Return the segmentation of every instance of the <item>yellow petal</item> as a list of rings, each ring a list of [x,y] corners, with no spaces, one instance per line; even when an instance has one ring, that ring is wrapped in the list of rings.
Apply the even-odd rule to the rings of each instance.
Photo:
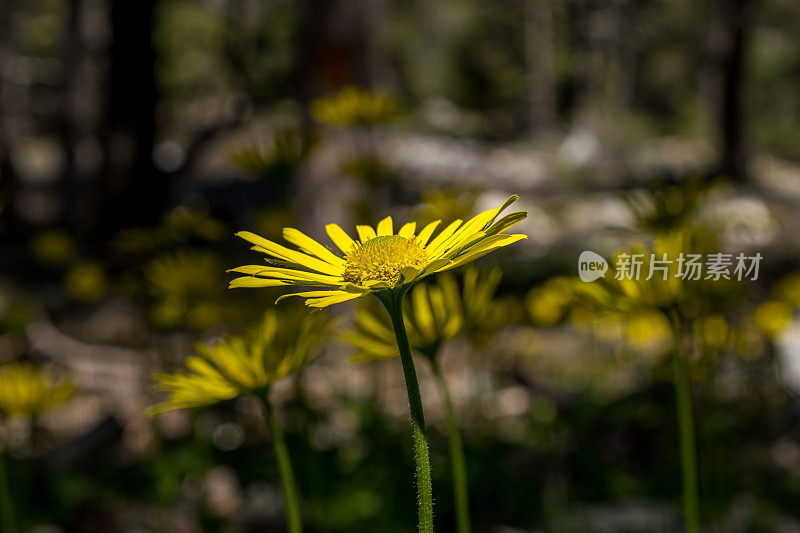
[[[313,291],[308,291],[293,293],[285,294],[276,299],[275,303],[277,304],[284,299],[291,297],[296,296],[307,298],[322,297],[340,293],[343,291],[337,290],[315,290]]]
[[[353,355],[350,359],[351,362],[365,362],[377,359],[385,359],[399,356],[399,352],[396,346],[385,343],[354,332],[345,332],[340,337],[354,346],[359,352]]]
[[[344,292],[340,292],[330,296],[318,298],[310,298],[306,300],[305,304],[310,307],[322,308],[339,303],[361,297],[364,294],[355,294]]]
[[[341,227],[336,224],[332,223],[325,226],[328,235],[334,243],[342,252],[347,253],[351,252],[356,243]]]
[[[504,232],[519,223],[527,217],[527,212],[523,211],[517,211],[509,214],[494,222],[485,230],[486,234],[491,235]]]
[[[465,245],[466,242],[472,239],[472,235],[481,231],[488,225],[492,223],[501,212],[515,201],[519,197],[516,195],[511,195],[501,206],[481,212],[470,219],[447,239],[440,243],[438,249],[429,251],[434,256],[444,253],[449,249],[457,248]]]
[[[463,242],[467,241],[472,238],[475,234],[481,231],[487,223],[495,217],[497,209],[492,209],[475,216],[463,225],[448,238],[441,242],[437,248],[432,250],[428,247],[429,254],[433,256],[445,253],[447,250],[461,246]]]
[[[445,330],[445,326],[448,319],[448,310],[445,305],[443,292],[439,286],[433,286],[429,291],[429,298],[428,298],[436,326],[436,329],[444,334]],[[457,307],[453,309],[453,318],[458,315],[460,310]]]
[[[393,222],[391,216],[387,216],[377,224],[377,236],[388,236],[393,235]]]
[[[309,272],[293,269],[267,266],[251,265],[244,265],[227,271],[252,275],[264,278],[268,278],[291,281],[308,281],[328,284],[337,286],[343,282],[341,276],[331,276],[315,272]]]
[[[477,259],[485,255],[498,248],[512,244],[520,240],[527,239],[527,235],[519,234],[507,235],[503,234],[488,237],[461,256],[454,259],[451,264],[437,270],[437,272],[451,269]]]
[[[441,243],[442,243],[453,234],[462,222],[460,219],[451,223],[438,234],[425,248],[429,255],[429,259],[433,259],[437,258],[435,254],[431,253],[437,249]]]
[[[267,253],[279,259],[287,260],[317,271],[336,276],[342,274],[342,268],[334,266],[321,260],[303,253],[289,249],[250,232],[244,231],[235,234],[261,248]]]
[[[366,242],[368,240],[377,236],[375,230],[371,226],[365,225],[357,225],[356,228],[357,232],[362,243]]]
[[[251,276],[246,276],[233,279],[229,283],[229,288],[246,288],[267,287],[284,286],[289,284],[280,280],[259,278]]]
[[[440,270],[443,270],[453,262],[449,259],[445,258],[441,258],[430,262],[422,271],[418,274],[416,279],[420,279],[424,277]]]
[[[437,220],[428,224],[424,227],[416,238],[416,243],[421,247],[425,247],[432,234],[436,228],[441,222],[441,220]]]
[[[469,248],[487,238],[487,235],[482,231],[466,236],[450,246],[440,249],[440,254],[444,257],[451,259],[469,250]]]
[[[265,265],[244,265],[239,267],[229,269],[225,272],[233,272],[245,274],[250,275],[256,275],[261,272],[266,270],[270,268]]]
[[[397,235],[407,238],[411,238],[414,234],[416,227],[416,222],[410,222],[403,225],[399,231]]]
[[[428,289],[425,284],[416,286],[411,295],[413,314],[417,327],[425,338],[429,339],[435,336],[435,325],[434,316],[428,300]]]
[[[302,249],[335,266],[344,266],[344,261],[341,257],[337,256],[318,242],[304,234],[298,230],[293,228],[284,228],[283,234],[284,239]]]
[[[359,328],[372,335],[381,339],[394,339],[394,334],[393,330],[382,322],[370,312],[365,310],[362,306],[357,313],[357,323]]]
[[[500,207],[496,208],[496,212],[495,216],[504,210],[509,206],[519,199],[518,195],[514,194],[509,197]],[[491,223],[495,222],[494,221],[494,217],[490,222]]]

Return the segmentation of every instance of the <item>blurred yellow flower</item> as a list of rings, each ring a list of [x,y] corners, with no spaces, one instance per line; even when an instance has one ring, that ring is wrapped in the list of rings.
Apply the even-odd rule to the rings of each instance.
[[[761,304],[756,310],[754,314],[754,320],[759,329],[769,338],[773,338],[777,336],[784,327],[790,322],[792,315],[792,307],[784,302],[772,300]]]
[[[531,318],[536,325],[543,326],[552,326],[561,321],[570,305],[574,303],[575,281],[566,277],[557,277],[547,280],[542,286],[531,289],[526,296],[526,307]]]
[[[557,311],[569,305],[585,308],[588,312],[574,312],[570,315],[579,322],[584,322],[601,337],[608,340],[625,341],[633,348],[642,349],[652,346],[667,345],[673,339],[671,317],[684,302],[686,283],[696,284],[701,282],[683,280],[681,273],[681,254],[692,249],[693,242],[691,232],[677,230],[656,235],[651,248],[639,247],[617,252],[609,263],[611,267],[605,277],[589,283],[572,280],[562,280],[559,285],[550,289],[553,306]],[[640,270],[636,272],[624,270],[625,260],[634,256],[641,260]],[[571,302],[565,301],[571,295]]]
[[[777,296],[784,301],[796,307],[800,307],[800,274],[793,274],[784,278],[778,283],[776,291]]]
[[[570,316],[578,318],[577,322],[593,327],[593,317],[599,314],[615,316],[625,324],[626,332],[624,338],[633,348],[643,348],[651,344],[657,347],[674,339],[672,333],[678,321],[693,334],[700,345],[714,353],[733,341],[734,328],[727,317],[715,310],[722,308],[729,312],[735,304],[740,293],[735,281],[723,279],[711,280],[689,275],[684,279],[683,273],[688,272],[685,258],[692,254],[699,257],[713,245],[704,231],[686,228],[656,235],[652,248],[639,247],[617,253],[610,262],[611,268],[603,279],[588,283],[572,280],[572,286],[575,298],[569,304]],[[630,257],[638,253],[642,263],[638,277],[621,276],[613,266],[618,264],[623,253]],[[755,322],[763,324],[762,331],[776,331],[782,315],[775,307],[768,307],[756,314]],[[561,306],[563,298],[551,296]],[[567,292],[566,285],[561,291]]]
[[[174,298],[184,300],[188,298],[217,293],[216,285],[221,276],[222,267],[220,258],[213,252],[198,250],[182,250],[154,259],[144,267],[144,273],[150,292],[155,296],[167,299]]]
[[[210,345],[198,343],[195,348],[197,354],[187,357],[184,363],[186,369],[156,375],[159,389],[168,393],[168,399],[149,408],[148,413],[155,414],[171,410],[205,406],[248,394],[263,396],[271,385],[279,380],[297,373],[314,357],[322,340],[328,333],[331,324],[329,319],[323,314],[278,313],[271,311],[266,313],[258,326],[241,335],[229,337],[220,342]]]
[[[223,320],[224,308],[220,305],[214,302],[206,301],[202,301],[189,308],[186,312],[185,321],[188,328],[196,330],[201,330],[212,326],[219,323]]]
[[[58,228],[54,228],[39,232],[32,237],[30,244],[30,250],[33,257],[38,261],[43,264],[54,266],[60,266],[69,263],[77,254],[78,248],[74,238],[68,231]]]
[[[343,126],[365,126],[386,123],[396,118],[399,114],[399,102],[391,95],[371,91],[348,85],[333,95],[317,99],[311,105],[311,116],[320,122],[332,125]]]
[[[672,337],[671,327],[669,322],[663,314],[658,312],[646,312],[642,313],[638,313],[628,318],[626,322],[626,333],[628,342],[634,347],[641,348],[654,344],[660,344],[669,342]]]
[[[473,212],[477,198],[477,194],[473,192],[467,192],[454,189],[445,190],[439,189],[428,190],[423,192],[421,198],[421,204],[418,210],[418,218],[422,224],[430,222],[438,219],[447,220],[452,220],[467,217]]]
[[[109,286],[109,282],[108,275],[103,265],[95,261],[84,261],[75,265],[68,273],[64,280],[64,291],[71,298],[78,301],[89,302],[97,301],[105,295]]]
[[[703,317],[697,321],[698,337],[705,345],[716,348],[723,347],[728,340],[730,331],[728,322],[723,315],[718,314],[714,314],[706,317]]]
[[[25,417],[37,416],[68,401],[73,394],[75,388],[73,382],[67,378],[57,379],[46,371],[26,362],[9,362],[0,366],[0,413],[8,417],[18,416]]]
[[[439,277],[437,284],[419,284],[410,291],[410,303],[407,299],[404,314],[409,340],[413,351],[433,359],[443,343],[457,335],[462,329],[464,324],[462,305],[457,283],[451,273],[446,273]],[[374,311],[366,302],[359,307],[354,329],[342,334],[342,338],[352,344],[357,350],[350,361],[359,362],[398,357],[399,353],[394,331],[387,313]]]
[[[439,276],[436,284],[419,284],[410,291],[410,301],[406,301],[404,316],[412,350],[433,360],[442,344],[461,333],[474,333],[478,330],[483,330],[489,314],[494,313],[493,297],[502,274],[499,268],[494,268],[482,273],[473,266],[466,268],[461,291],[455,276],[448,272]],[[387,314],[383,312],[377,312],[365,303],[359,308],[354,329],[342,334],[342,338],[352,344],[357,350],[351,359],[354,363],[399,356],[394,330]]]
[[[356,226],[359,241],[355,241],[336,224],[327,224],[327,234],[344,255],[340,256],[296,229],[284,228],[283,238],[300,249],[292,250],[249,232],[239,232],[237,235],[253,244],[253,250],[266,254],[271,265],[247,265],[230,270],[247,275],[230,281],[230,288],[244,287],[313,286],[321,289],[284,295],[279,300],[289,296],[306,297],[306,306],[323,307],[361,297],[366,294],[405,289],[429,275],[451,269],[473,261],[497,249],[526,238],[525,234],[502,234],[526,217],[526,212],[514,212],[496,220],[499,214],[518,198],[515,194],[497,208],[480,213],[466,222],[457,219],[433,237],[434,232],[441,221],[431,222],[416,235],[416,222],[405,223],[395,235],[391,216],[381,220],[375,229],[366,225]]]
[[[701,288],[708,287],[711,282],[692,279],[692,276],[684,276],[689,270],[685,265],[687,254],[696,252],[697,243],[694,235],[691,231],[677,230],[656,235],[652,246],[648,248],[643,246],[617,252],[609,263],[611,267],[605,277],[590,283],[574,283],[574,288],[576,297],[596,308],[628,314],[648,310],[653,310],[668,313],[691,301]],[[624,266],[627,262],[630,266],[634,255],[642,262],[637,272],[633,272],[634,268]],[[714,282],[720,287],[727,286],[724,280]]]
[[[502,275],[500,268],[493,268],[481,273],[477,268],[470,266],[465,270],[461,291],[455,276],[448,272],[439,276],[436,284],[419,284],[412,289],[404,311],[409,338],[413,350],[433,360],[442,343],[462,333],[475,333],[479,330],[485,330],[488,322],[494,324],[487,316],[497,311],[492,298]],[[341,336],[357,349],[351,360],[357,362],[394,357],[399,355],[392,325],[385,313],[380,313],[363,304],[359,309],[354,330],[346,332]]]

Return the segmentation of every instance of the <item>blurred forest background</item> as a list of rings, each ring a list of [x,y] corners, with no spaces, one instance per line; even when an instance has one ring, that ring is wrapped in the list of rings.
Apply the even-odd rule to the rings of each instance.
[[[0,363],[20,359],[74,383],[72,398],[52,409],[3,417],[1,436],[21,530],[48,532],[164,531],[193,532],[283,531],[281,492],[266,431],[251,403],[238,400],[203,412],[174,412],[149,419],[143,409],[158,400],[151,375],[179,364],[198,340],[207,341],[257,322],[281,291],[226,290],[226,270],[252,259],[232,233],[243,228],[276,239],[287,225],[321,238],[325,222],[374,224],[388,213],[400,221],[462,218],[517,193],[530,216],[520,227],[530,238],[486,263],[503,267],[503,277],[479,335],[460,336],[445,345],[442,356],[464,432],[475,531],[680,531],[679,462],[664,322],[653,313],[622,313],[593,322],[570,300],[579,252],[588,249],[605,255],[688,219],[711,234],[718,250],[762,253],[759,280],[727,284],[706,299],[696,317],[697,345],[693,368],[702,518],[709,531],[800,532],[800,264],[800,4],[795,0],[439,0],[1,0],[0,8]],[[307,529],[322,532],[409,532],[415,528],[414,490],[409,465],[406,401],[397,361],[353,365],[349,344],[334,336],[319,361],[275,390],[293,456]],[[418,362],[431,427],[437,527],[454,530],[443,412],[429,372]],[[352,111],[372,96],[378,103],[371,114]],[[345,328],[357,306],[335,308]]]

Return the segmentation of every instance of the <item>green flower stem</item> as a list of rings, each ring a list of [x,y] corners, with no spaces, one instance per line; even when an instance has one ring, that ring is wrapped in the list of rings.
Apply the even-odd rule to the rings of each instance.
[[[457,533],[471,533],[469,506],[469,496],[467,472],[462,439],[452,401],[445,378],[438,364],[434,362],[432,366],[442,397],[444,401],[448,433],[456,514]]]
[[[0,444],[0,533],[16,533],[17,529],[15,523],[14,509],[11,497],[7,474],[5,452]]]
[[[263,394],[258,396],[262,404],[265,419],[272,437],[273,443],[284,495],[289,533],[302,533],[302,526],[297,491],[290,459],[284,435],[277,420],[267,397]]]
[[[411,416],[413,442],[416,465],[416,477],[418,508],[418,528],[421,533],[433,533],[433,506],[431,473],[429,451],[422,402],[416,373],[402,314],[402,301],[405,291],[386,291],[379,296],[390,315],[394,328],[400,354],[408,397]]]
[[[697,465],[692,406],[687,360],[681,348],[681,329],[677,320],[673,320],[674,348],[672,355],[676,404],[680,438],[682,481],[682,489],[684,516],[687,533],[699,533],[699,505],[697,479]]]

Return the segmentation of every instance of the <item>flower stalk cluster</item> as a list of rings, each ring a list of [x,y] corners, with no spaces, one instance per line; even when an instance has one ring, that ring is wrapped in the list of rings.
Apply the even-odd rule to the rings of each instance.
[[[513,212],[498,219],[499,214],[519,198],[515,195],[496,208],[482,212],[466,221],[456,220],[437,233],[441,220],[429,223],[418,232],[416,222],[405,223],[395,234],[392,217],[385,217],[375,228],[361,224],[355,228],[359,239],[354,239],[336,224],[327,224],[326,231],[338,253],[294,228],[285,228],[283,238],[298,249],[292,249],[249,232],[236,234],[253,245],[252,250],[265,254],[266,265],[246,265],[231,270],[244,275],[231,281],[230,288],[253,287],[305,286],[315,289],[283,295],[278,300],[292,296],[304,298],[307,306],[320,308],[374,294],[387,310],[401,362],[408,396],[415,461],[419,530],[425,533],[433,532],[433,503],[429,449],[421,394],[403,313],[403,303],[406,293],[418,282],[429,276],[467,264],[495,250],[526,238],[524,234],[504,234],[528,215],[523,211]],[[458,461],[457,488],[460,504],[460,531],[468,531],[466,475],[460,441],[453,413],[449,408],[455,442],[458,449],[453,455]],[[447,404],[452,404],[445,385],[443,390]]]

